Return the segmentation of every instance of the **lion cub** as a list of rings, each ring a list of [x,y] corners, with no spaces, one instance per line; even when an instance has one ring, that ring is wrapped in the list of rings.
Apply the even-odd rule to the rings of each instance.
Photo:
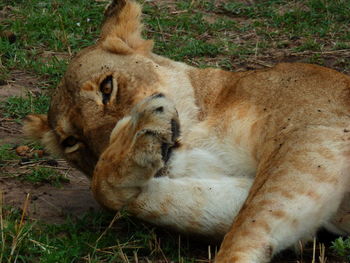
[[[101,205],[117,210],[124,206],[136,216],[154,223],[174,227],[179,230],[209,235],[226,235],[215,262],[269,262],[273,255],[323,226],[339,234],[350,234],[349,202],[350,114],[350,77],[329,69],[307,64],[282,64],[270,69],[237,73],[213,69],[199,69],[155,55],[152,51],[152,41],[141,38],[140,7],[134,1],[114,0],[106,10],[106,19],[103,25],[100,38],[96,44],[83,50],[74,57],[52,99],[48,115],[28,115],[25,129],[28,134],[41,141],[50,150],[65,157],[70,163],[92,177],[92,191]]]

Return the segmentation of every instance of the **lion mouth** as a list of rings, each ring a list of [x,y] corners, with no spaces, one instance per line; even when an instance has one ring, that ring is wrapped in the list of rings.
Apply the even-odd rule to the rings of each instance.
[[[161,147],[162,154],[162,158],[165,164],[168,162],[172,154],[174,149],[178,148],[180,145],[178,139],[180,135],[180,125],[178,121],[174,119],[172,119],[171,122],[172,139],[172,143],[163,143]]]
[[[173,142],[177,142],[176,141],[180,135],[180,125],[178,121],[174,119],[172,119],[171,122],[172,139]]]

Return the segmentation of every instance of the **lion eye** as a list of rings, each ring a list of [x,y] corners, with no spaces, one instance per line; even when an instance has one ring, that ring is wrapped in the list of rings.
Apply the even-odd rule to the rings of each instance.
[[[113,90],[113,78],[112,76],[108,76],[101,82],[100,86],[100,90],[102,94],[102,100],[103,104],[107,104],[109,102],[111,94]]]
[[[78,140],[73,136],[71,136],[67,137],[62,143],[62,146],[66,148],[68,147],[72,147],[77,144]]]

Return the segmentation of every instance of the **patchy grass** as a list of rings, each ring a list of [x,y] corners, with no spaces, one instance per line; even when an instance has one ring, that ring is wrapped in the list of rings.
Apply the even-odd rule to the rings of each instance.
[[[69,179],[54,169],[53,168],[41,167],[40,166],[31,169],[31,172],[21,177],[22,180],[37,184],[44,184],[44,183],[52,185],[56,187],[61,187],[63,183],[69,183]]]
[[[156,52],[177,60],[181,60],[196,66],[223,66],[228,69],[235,69],[243,62],[265,59],[272,60],[277,58],[280,62],[281,51],[286,56],[292,55],[296,52],[317,52],[321,54],[326,51],[347,48],[350,42],[350,34],[348,29],[350,25],[350,4],[347,0],[335,1],[312,0],[306,1],[292,1],[270,0],[268,1],[257,1],[253,4],[245,4],[240,1],[221,1],[219,5],[214,1],[178,1],[170,8],[166,4],[155,7],[151,5],[145,7],[145,18],[148,29],[148,36],[156,39]],[[193,52],[194,43],[204,48],[198,49],[201,53]],[[340,70],[348,70],[347,67]]]
[[[11,6],[11,15],[0,24],[0,31],[8,30],[14,33],[18,38],[13,44],[3,38],[0,42],[0,51],[2,63],[6,66],[6,70],[16,69],[20,68],[32,71],[42,76],[47,77],[49,82],[55,85],[61,77],[67,63],[67,59],[70,55],[83,47],[91,44],[98,35],[97,28],[102,18],[104,3],[93,1],[76,0],[72,1],[67,0],[63,1],[49,1],[34,0],[30,1],[17,1],[16,5],[11,1],[2,2],[2,7]]]
[[[248,5],[238,2],[229,2],[223,5],[222,8],[228,15],[244,17],[250,18],[255,20],[255,25],[261,29],[274,28],[275,34],[286,34],[291,37],[298,36],[327,37],[349,40],[350,36],[347,28],[350,16],[350,7],[348,1],[344,0],[334,1],[315,0],[303,1],[292,1],[270,0],[268,1],[258,1],[253,5]]]
[[[9,98],[4,102],[0,103],[1,109],[2,107],[4,117],[12,118],[19,122],[23,118],[27,115],[31,113],[42,114],[48,112],[49,97],[45,95],[41,94],[36,96],[30,93],[25,97],[13,96]]]
[[[10,144],[2,144],[4,145],[0,145],[0,168],[2,164],[2,162],[9,160],[18,159],[18,157],[14,151],[14,145]]]
[[[253,4],[246,4],[242,1],[213,1],[197,0],[189,1],[144,1],[145,37],[155,39],[155,52],[173,59],[201,67],[215,66],[236,71],[270,66],[279,61],[300,61],[325,65],[346,73],[350,73],[350,1],[344,0],[329,1],[319,0],[288,1],[282,0],[248,1]],[[0,262],[107,262],[147,261],[156,262],[208,262],[210,258],[207,246],[166,231],[161,231],[138,221],[131,220],[126,214],[113,215],[108,213],[89,213],[79,219],[68,218],[64,224],[54,225],[31,221],[25,217],[25,208],[22,212],[12,208],[6,208],[1,205],[1,227]],[[28,72],[37,76],[40,80],[40,93],[29,93],[24,97],[11,97],[1,104],[2,117],[18,121],[29,113],[43,113],[47,111],[49,100],[47,94],[59,82],[70,58],[80,49],[93,43],[98,36],[105,2],[101,1],[69,0],[55,1],[43,0],[2,0],[0,4],[0,8],[5,15],[0,24],[0,32],[11,31],[16,37],[15,41],[5,36],[0,36],[0,78],[2,82],[9,80],[14,69]],[[51,168],[38,167],[19,177],[34,184],[52,184],[58,186],[66,182],[64,177]],[[332,246],[341,257],[349,257],[349,239],[337,239]],[[0,166],[3,161],[18,159],[10,144],[0,145]],[[216,254],[213,246],[210,254]]]
[[[82,0],[74,1],[48,1],[35,0],[31,1],[1,1],[0,6],[8,15],[0,24],[0,32],[7,31],[11,32],[17,37],[14,43],[5,37],[0,37],[0,77],[6,80],[10,75],[11,70],[16,69],[20,69],[31,72],[41,77],[43,89],[51,88],[57,85],[65,70],[69,59],[72,55],[82,48],[92,44],[98,36],[98,26],[102,18],[103,10],[105,3],[94,1],[86,1]],[[30,112],[42,113],[47,111],[49,100],[44,91],[37,96],[17,97],[9,98],[4,107],[4,111],[7,117],[12,117],[16,119],[22,118]]]
[[[63,262],[129,262],[125,259],[131,255],[130,262],[134,262],[138,259],[147,259],[147,262],[167,262],[171,261],[182,262],[194,262],[194,260],[181,256],[191,251],[193,247],[187,238],[183,238],[183,243],[178,243],[180,237],[167,232],[157,233],[154,228],[139,222],[130,221],[127,215],[122,213],[113,214],[108,212],[102,213],[91,212],[78,219],[68,218],[65,223],[57,225],[50,225],[28,220],[25,216],[26,212],[25,207],[22,211],[9,207],[1,207],[0,203],[0,214],[2,221],[2,251],[1,255],[3,262],[12,262],[16,259],[17,262]],[[119,234],[122,227],[124,234]]]

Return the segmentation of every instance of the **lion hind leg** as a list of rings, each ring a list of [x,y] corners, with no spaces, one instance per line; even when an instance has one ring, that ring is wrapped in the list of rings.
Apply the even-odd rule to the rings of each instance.
[[[272,256],[283,249],[292,245],[300,239],[313,233],[319,227],[329,220],[331,216],[335,214],[344,195],[348,181],[349,172],[346,166],[348,145],[341,138],[339,132],[326,129],[314,129],[312,133],[299,133],[287,141],[264,161],[259,165],[257,176],[246,202],[236,218],[231,230],[226,235],[216,259],[216,263],[229,262],[267,262],[271,260]],[[315,151],[321,147],[323,147],[323,151]],[[323,153],[327,151],[327,156]]]

